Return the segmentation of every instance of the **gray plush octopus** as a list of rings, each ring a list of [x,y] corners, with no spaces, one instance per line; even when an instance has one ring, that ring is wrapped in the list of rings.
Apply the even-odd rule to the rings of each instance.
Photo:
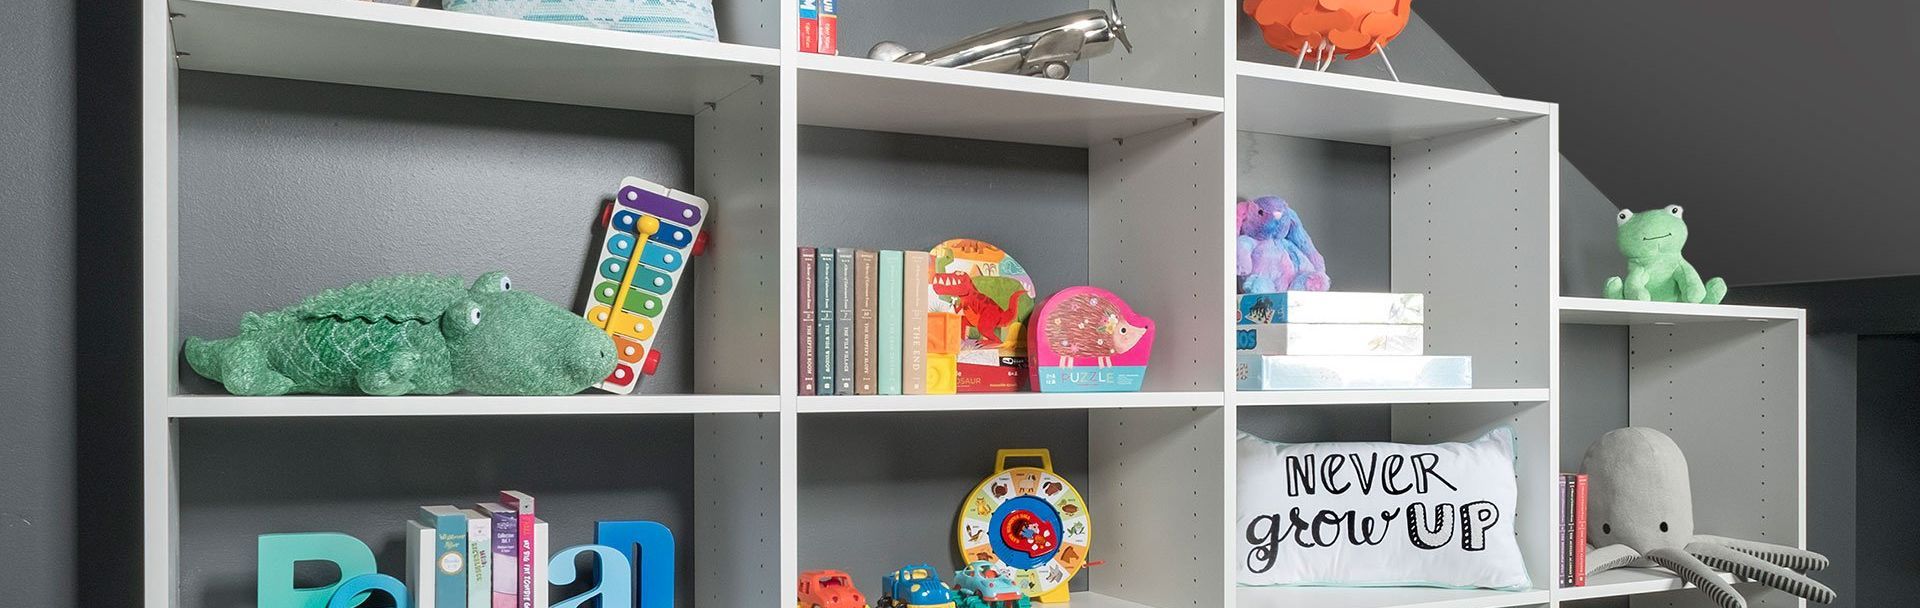
[[[1836,595],[1830,588],[1805,576],[1802,572],[1827,568],[1829,561],[1824,555],[1798,548],[1694,533],[1689,474],[1684,455],[1672,438],[1652,428],[1630,427],[1608,432],[1585,452],[1582,468],[1589,477],[1589,535],[1588,576],[1619,567],[1665,567],[1701,589],[1722,608],[1746,608],[1746,600],[1713,571],[1725,571],[1815,602],[1831,603]]]

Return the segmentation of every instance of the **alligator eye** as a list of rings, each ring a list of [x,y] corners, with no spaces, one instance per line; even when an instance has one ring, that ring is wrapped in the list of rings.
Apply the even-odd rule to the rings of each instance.
[[[512,288],[512,283],[510,278],[504,276],[500,278],[499,287],[500,291],[510,291]]]
[[[476,308],[469,311],[468,315],[470,324],[472,325],[476,325],[480,324],[482,317],[482,310]]]
[[[1610,534],[1611,532],[1610,528],[1610,524],[1603,523],[1602,530],[1602,534]]]
[[[1666,207],[1666,211],[1677,217],[1683,216],[1684,209],[1678,205],[1670,205]]]
[[[1625,210],[1621,210],[1616,214],[1617,224],[1625,224],[1632,216],[1632,212]]]
[[[1669,527],[1668,523],[1663,521],[1659,525],[1660,531],[1664,533],[1669,531]]]

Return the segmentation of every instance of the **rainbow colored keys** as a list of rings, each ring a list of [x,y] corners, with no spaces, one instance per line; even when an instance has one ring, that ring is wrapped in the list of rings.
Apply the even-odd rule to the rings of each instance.
[[[606,329],[615,342],[618,358],[614,372],[595,387],[618,394],[631,394],[638,386],[640,376],[653,374],[660,356],[652,348],[658,322],[669,308],[674,290],[682,276],[689,256],[699,254],[706,244],[702,230],[709,205],[704,199],[630,176],[623,180],[615,201],[605,216],[605,237],[596,267],[592,297],[582,314],[591,322]]]

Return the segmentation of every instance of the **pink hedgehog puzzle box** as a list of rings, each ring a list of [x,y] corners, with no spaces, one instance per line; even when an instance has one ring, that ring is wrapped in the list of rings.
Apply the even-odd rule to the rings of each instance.
[[[1123,392],[1141,390],[1150,356],[1155,330],[1152,320],[1133,312],[1126,302],[1107,290],[1089,286],[1076,286],[1061,290],[1046,301],[1032,316],[1029,345],[1032,386],[1040,392]]]
[[[659,353],[653,350],[658,322],[666,314],[690,256],[700,254],[705,246],[704,224],[709,206],[704,199],[635,177],[627,177],[602,219],[604,234],[595,268],[591,296],[582,313],[590,322],[606,330],[615,342],[618,361],[614,370],[597,388],[619,394],[632,394],[639,385],[641,377],[652,374],[659,361]]]

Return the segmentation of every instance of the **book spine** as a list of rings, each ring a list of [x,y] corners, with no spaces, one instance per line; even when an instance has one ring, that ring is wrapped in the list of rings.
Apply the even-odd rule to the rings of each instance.
[[[800,365],[798,394],[803,396],[814,395],[817,380],[816,339],[816,257],[817,249],[803,246],[799,251],[799,325],[800,339],[798,348]]]
[[[819,0],[798,0],[799,20],[799,48],[801,52],[815,53],[819,52],[818,40],[819,32]]]
[[[425,607],[436,606],[436,590],[435,577],[437,556],[436,541],[437,530],[415,521],[408,521],[405,541],[406,565],[404,581],[413,594],[414,606]]]
[[[834,270],[836,266],[832,248],[820,249],[817,258],[816,320],[817,338],[817,395],[835,395],[837,354],[835,350],[837,336],[835,316],[837,312],[834,297],[836,292]]]
[[[1574,528],[1574,551],[1573,586],[1586,586],[1587,551],[1588,525],[1587,512],[1589,479],[1585,473],[1574,476],[1574,508],[1573,512]]]
[[[533,527],[534,532],[532,578],[534,582],[532,589],[533,598],[531,604],[533,608],[549,608],[550,602],[547,567],[550,550],[549,524],[536,518]]]
[[[877,393],[883,395],[902,395],[902,334],[904,258],[901,251],[881,251],[879,255],[878,314]]]
[[[856,384],[855,393],[859,395],[877,395],[878,325],[878,259],[877,252],[870,250],[857,250],[855,256],[856,277],[855,288],[856,317],[855,356]]]
[[[466,569],[468,521],[465,515],[448,506],[434,517],[435,538],[434,549],[434,569],[435,605],[439,608],[466,608],[466,591],[468,583]],[[419,608],[430,608],[427,604]]]
[[[535,503],[533,497],[523,493],[512,491],[502,491],[500,498],[501,504],[506,507],[515,511],[518,537],[517,555],[517,583],[516,590],[519,608],[535,608],[535,589],[534,570],[537,559],[536,546],[536,518]]]
[[[1576,550],[1573,545],[1574,533],[1575,503],[1574,476],[1563,474],[1560,479],[1561,498],[1562,502],[1561,541],[1562,552],[1561,557],[1561,586],[1572,586],[1574,582],[1573,570]]]
[[[517,513],[498,504],[483,505],[483,510],[489,514],[492,534],[492,608],[516,608],[518,604],[518,577],[516,573],[518,560],[518,520]]]
[[[834,395],[855,395],[855,361],[854,344],[855,336],[854,249],[842,247],[836,250],[835,271],[836,338],[838,345],[836,366],[839,371]]]
[[[467,534],[468,551],[467,556],[467,608],[491,608],[491,558],[492,522],[490,517],[482,513],[470,511],[467,518],[468,529]]]
[[[927,294],[930,277],[930,253],[922,251],[903,252],[902,318],[903,327],[902,348],[902,394],[919,395],[926,394],[926,357],[928,298]]]
[[[837,19],[837,0],[820,0],[818,19],[818,53],[834,56],[838,54],[837,39],[838,24]]]

